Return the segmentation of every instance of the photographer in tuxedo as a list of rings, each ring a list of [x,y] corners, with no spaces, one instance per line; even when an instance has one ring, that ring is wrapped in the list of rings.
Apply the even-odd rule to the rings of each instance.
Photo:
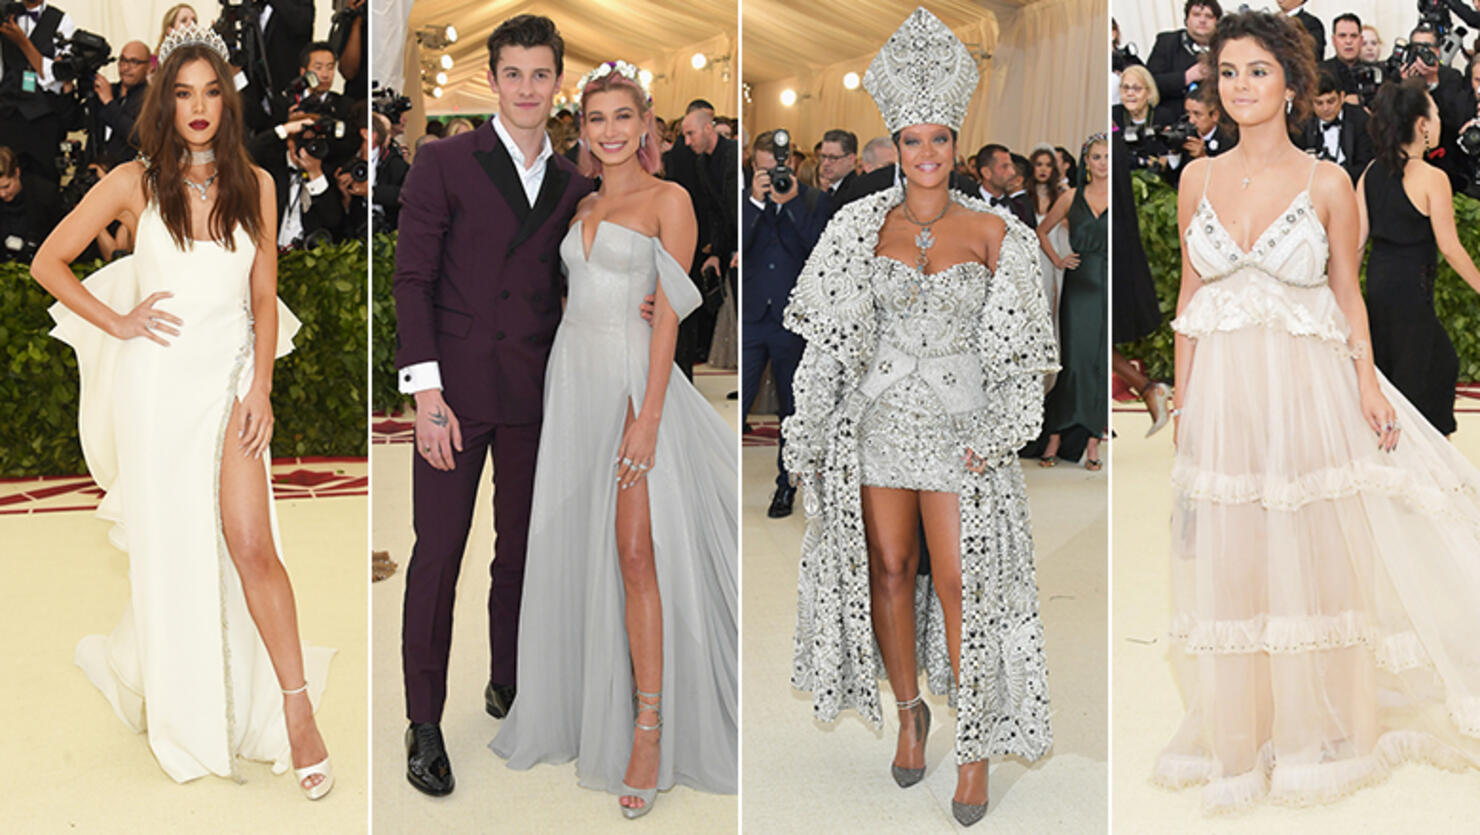
[[[820,176],[829,195],[833,199],[858,176],[856,172],[858,144],[857,136],[851,132],[839,128],[825,132],[818,155]]]
[[[742,224],[742,422],[748,415],[756,398],[762,373],[769,359],[779,399],[778,418],[783,420],[793,413],[792,380],[806,342],[782,325],[782,314],[802,268],[832,213],[830,195],[801,183],[793,173],[785,183],[773,183],[772,172],[776,167],[774,131],[766,131],[755,138],[752,155],[754,168],[741,212]],[[783,465],[782,447],[778,444],[776,489],[768,510],[769,518],[782,518],[791,515],[796,491]]]
[[[1463,191],[1470,186],[1476,162],[1457,147],[1457,139],[1461,128],[1476,118],[1476,102],[1470,86],[1461,72],[1437,62],[1438,38],[1434,29],[1421,23],[1410,35],[1411,58],[1402,70],[1402,78],[1422,77],[1437,107],[1441,124],[1439,144],[1427,154],[1426,160],[1447,173],[1454,191]]]
[[[94,123],[91,136],[93,140],[88,149],[88,159],[95,159],[105,154],[115,165],[135,158],[138,152],[134,126],[146,92],[151,56],[148,46],[140,41],[131,41],[122,47],[117,61],[119,80],[116,84],[108,82],[101,72],[95,75],[93,89],[99,106],[94,110]]]
[[[1022,192],[1024,199],[1018,200],[1013,199],[1014,182],[1027,172],[1020,172],[1009,149],[996,143],[982,147],[975,156],[974,163],[981,184],[976,191],[992,205],[1006,207],[1031,228],[1036,228],[1037,223],[1030,200],[1026,199],[1027,193],[1025,188]]]
[[[1345,169],[1355,185],[1375,155],[1367,114],[1363,107],[1347,102],[1345,90],[1338,75],[1328,66],[1322,66],[1318,73],[1317,88],[1313,112],[1296,144],[1321,159],[1333,161]]]
[[[1223,11],[1217,0],[1186,0],[1184,7],[1184,28],[1158,34],[1145,64],[1156,82],[1162,107],[1170,113],[1180,113],[1183,109],[1183,100],[1191,87],[1214,81],[1212,69],[1199,59],[1206,50]]]
[[[58,38],[71,38],[77,29],[69,14],[41,0],[26,0],[24,12],[0,20],[0,144],[11,149],[29,171],[55,183],[59,181],[55,158],[58,145],[65,133],[63,113],[69,112],[69,104],[64,97],[73,87],[54,78],[52,59],[56,56]]]
[[[334,166],[325,164],[330,152],[331,138],[321,133],[327,120],[300,115],[270,131],[265,131],[251,138],[247,147],[255,162],[272,176],[276,187],[276,201],[279,226],[277,241],[280,248],[308,247],[318,240],[335,238],[343,222],[344,209],[338,190],[331,187],[326,171],[334,171]]]
[[[342,120],[348,119],[351,100],[331,90],[335,78],[336,58],[329,42],[320,41],[307,44],[300,53],[298,74],[286,83],[275,110],[287,117],[295,112],[326,114]]]
[[[1166,180],[1174,187],[1178,186],[1181,173],[1192,160],[1220,155],[1233,147],[1236,141],[1220,124],[1220,114],[1217,91],[1215,85],[1202,85],[1195,94],[1189,95],[1184,101],[1184,124],[1191,128],[1191,133],[1178,148],[1171,149],[1167,156]]]

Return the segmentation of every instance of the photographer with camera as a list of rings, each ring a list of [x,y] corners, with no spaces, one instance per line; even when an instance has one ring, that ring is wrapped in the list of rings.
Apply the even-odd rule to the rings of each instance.
[[[790,136],[784,129],[759,133],[752,146],[752,170],[742,210],[742,327],[741,362],[742,422],[754,405],[764,367],[769,359],[779,399],[778,418],[784,419],[793,413],[792,380],[806,342],[783,326],[783,311],[802,268],[833,212],[829,195],[799,182],[790,165]],[[778,447],[776,488],[767,515],[774,519],[791,514],[796,490],[791,485]]]
[[[1128,150],[1131,170],[1146,169],[1159,173],[1165,169],[1167,148],[1157,134],[1158,120],[1159,91],[1151,73],[1143,65],[1127,65],[1121,73],[1119,88],[1121,102],[1111,107],[1111,122],[1122,136]]]
[[[97,105],[93,110],[92,143],[88,150],[88,158],[93,159],[105,154],[117,163],[134,159],[138,152],[134,126],[146,92],[151,55],[147,45],[139,41],[131,41],[123,46],[117,59],[119,82],[111,83],[100,73],[94,75],[93,90]]]
[[[56,188],[37,176],[21,172],[18,156],[8,147],[0,146],[0,262],[14,261],[29,263],[42,242],[60,220],[64,213]]]
[[[1162,106],[1173,114],[1183,112],[1183,101],[1190,88],[1209,82],[1216,84],[1210,67],[1200,59],[1207,49],[1217,24],[1224,13],[1217,0],[1186,0],[1184,7],[1184,28],[1158,34],[1151,52],[1144,63],[1154,77]]]
[[[334,171],[334,179],[339,192],[344,216],[336,235],[337,240],[362,240],[366,237],[370,220],[368,199],[373,187],[371,160],[372,152],[371,133],[366,121],[369,111],[368,104],[362,100],[353,103],[349,112],[348,125],[357,125],[359,141],[355,153],[339,162]]]
[[[1437,107],[1441,124],[1439,144],[1427,154],[1428,161],[1448,174],[1454,191],[1464,191],[1470,184],[1477,161],[1463,153],[1456,143],[1462,129],[1476,118],[1476,102],[1469,85],[1461,72],[1440,63],[1438,32],[1425,22],[1411,32],[1406,48],[1397,46],[1388,64],[1398,66],[1397,74],[1404,78],[1421,77]]]
[[[372,115],[373,137],[374,143],[370,154],[372,201],[372,229],[377,232],[393,232],[398,226],[400,190],[411,167],[392,142],[392,126],[388,117],[378,112]]]
[[[1204,85],[1184,100],[1184,116],[1176,122],[1159,129],[1158,136],[1169,150],[1165,177],[1174,188],[1178,185],[1181,173],[1191,161],[1199,158],[1218,156],[1236,145],[1234,138],[1220,126],[1220,114],[1217,89],[1212,85]]]
[[[279,224],[277,239],[280,248],[311,246],[314,240],[335,236],[343,221],[343,207],[337,190],[331,190],[324,161],[330,156],[331,141],[342,138],[344,122],[310,114],[299,114],[275,129],[257,134],[248,142],[248,149],[255,162],[272,176],[276,187],[276,201]]]
[[[299,56],[299,73],[285,85],[274,110],[284,120],[296,112],[329,115],[341,120],[347,119],[352,100],[331,90],[335,77],[336,58],[330,44],[324,40],[306,45]]]
[[[1335,74],[1346,103],[1365,106],[1375,94],[1382,79],[1381,69],[1378,65],[1362,60],[1361,55],[1363,25],[1355,13],[1347,12],[1336,17],[1332,24],[1333,57],[1321,62],[1318,68]]]
[[[1368,164],[1375,156],[1367,113],[1363,107],[1348,102],[1345,89],[1338,74],[1327,65],[1323,65],[1317,75],[1317,94],[1313,101],[1313,114],[1307,121],[1301,135],[1296,138],[1296,145],[1321,159],[1333,161],[1345,169],[1355,185]]]
[[[64,114],[69,113],[72,104],[62,97],[71,92],[71,85],[59,80],[53,72],[53,59],[57,57],[58,41],[70,38],[77,29],[67,12],[40,0],[21,2],[0,2],[0,144],[10,148],[31,171],[54,183],[60,180],[55,161],[56,148],[65,132]]]

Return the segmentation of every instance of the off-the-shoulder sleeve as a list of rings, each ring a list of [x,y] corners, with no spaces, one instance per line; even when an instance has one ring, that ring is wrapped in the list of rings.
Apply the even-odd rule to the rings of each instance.
[[[1044,399],[1042,376],[1059,369],[1058,349],[1042,288],[1036,237],[1024,224],[1004,212],[997,212],[1008,225],[981,317],[978,352],[987,381],[989,404],[986,409],[973,415],[966,433],[969,448],[990,461],[1005,459],[1041,433]]]
[[[680,320],[685,318],[702,304],[702,295],[687,273],[664,247],[660,239],[655,237],[652,241],[658,274],[658,281],[668,301]]]

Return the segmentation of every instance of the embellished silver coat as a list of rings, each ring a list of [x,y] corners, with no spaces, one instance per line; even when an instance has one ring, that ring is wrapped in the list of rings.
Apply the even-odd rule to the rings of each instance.
[[[988,407],[956,419],[962,456],[967,446],[989,462],[985,473],[963,472],[960,494],[963,600],[960,687],[952,679],[941,608],[927,577],[919,578],[916,594],[917,657],[924,660],[930,690],[949,695],[958,710],[956,757],[960,764],[1007,753],[1035,761],[1051,747],[1046,670],[1025,485],[1015,452],[1041,432],[1044,375],[1058,369],[1057,345],[1041,287],[1037,236],[1006,210],[993,209],[985,202],[953,191],[950,198],[970,210],[998,214],[1008,225],[995,274],[991,275],[974,340],[989,398]],[[903,200],[899,186],[849,203],[832,218],[802,271],[785,312],[785,325],[808,341],[794,380],[795,413],[783,423],[787,472],[802,476],[807,520],[800,565],[792,685],[812,692],[815,716],[831,722],[846,708],[854,708],[876,727],[883,724],[878,681],[884,670],[871,625],[868,559],[860,496],[859,419],[864,399],[851,396],[863,380],[879,343],[871,284],[878,234],[887,212]]]

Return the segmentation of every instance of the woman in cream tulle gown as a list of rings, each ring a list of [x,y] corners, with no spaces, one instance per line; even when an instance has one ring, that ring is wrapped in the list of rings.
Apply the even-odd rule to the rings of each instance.
[[[57,336],[76,349],[82,384],[78,427],[91,474],[107,493],[98,514],[114,524],[109,538],[129,555],[130,600],[113,634],[83,638],[75,659],[128,726],[147,734],[150,746],[164,772],[181,783],[210,773],[239,779],[237,757],[269,761],[279,773],[292,764],[309,799],[326,795],[334,780],[310,705],[320,697],[331,652],[300,647],[291,587],[281,560],[267,474],[273,421],[269,397],[274,357],[290,350],[297,323],[276,299],[275,188],[267,174],[251,165],[242,143],[244,125],[223,42],[210,31],[184,25],[167,39],[137,123],[145,156],[114,169],[49,236],[33,260],[32,273],[60,302],[52,308]],[[120,216],[136,226],[136,251],[78,283],[67,265],[106,224]]]
[[[698,228],[685,190],[655,177],[661,155],[650,101],[631,64],[612,61],[598,66],[581,84],[582,169],[602,178],[601,189],[583,199],[560,249],[569,279],[568,302],[549,357],[519,628],[517,698],[490,747],[513,768],[576,760],[580,785],[617,794],[623,815],[635,819],[651,810],[658,792],[679,783],[710,792],[734,793],[738,786],[738,534],[736,434],[672,363],[678,324],[701,300],[684,267],[694,249]],[[657,297],[651,327],[635,312],[649,293]]]
[[[1326,803],[1379,780],[1401,761],[1422,761],[1451,770],[1480,767],[1480,502],[1480,475],[1373,366],[1366,314],[1359,288],[1358,210],[1349,177],[1336,165],[1313,160],[1290,144],[1286,125],[1301,123],[1309,111],[1315,73],[1308,34],[1289,18],[1249,12],[1222,18],[1210,50],[1224,112],[1240,125],[1240,144],[1221,157],[1193,162],[1181,178],[1182,285],[1176,322],[1177,449],[1173,471],[1172,569],[1174,654],[1188,711],[1179,731],[1155,764],[1155,781],[1171,787],[1203,785],[1203,806],[1212,811],[1243,808],[1262,801],[1291,805]]]

